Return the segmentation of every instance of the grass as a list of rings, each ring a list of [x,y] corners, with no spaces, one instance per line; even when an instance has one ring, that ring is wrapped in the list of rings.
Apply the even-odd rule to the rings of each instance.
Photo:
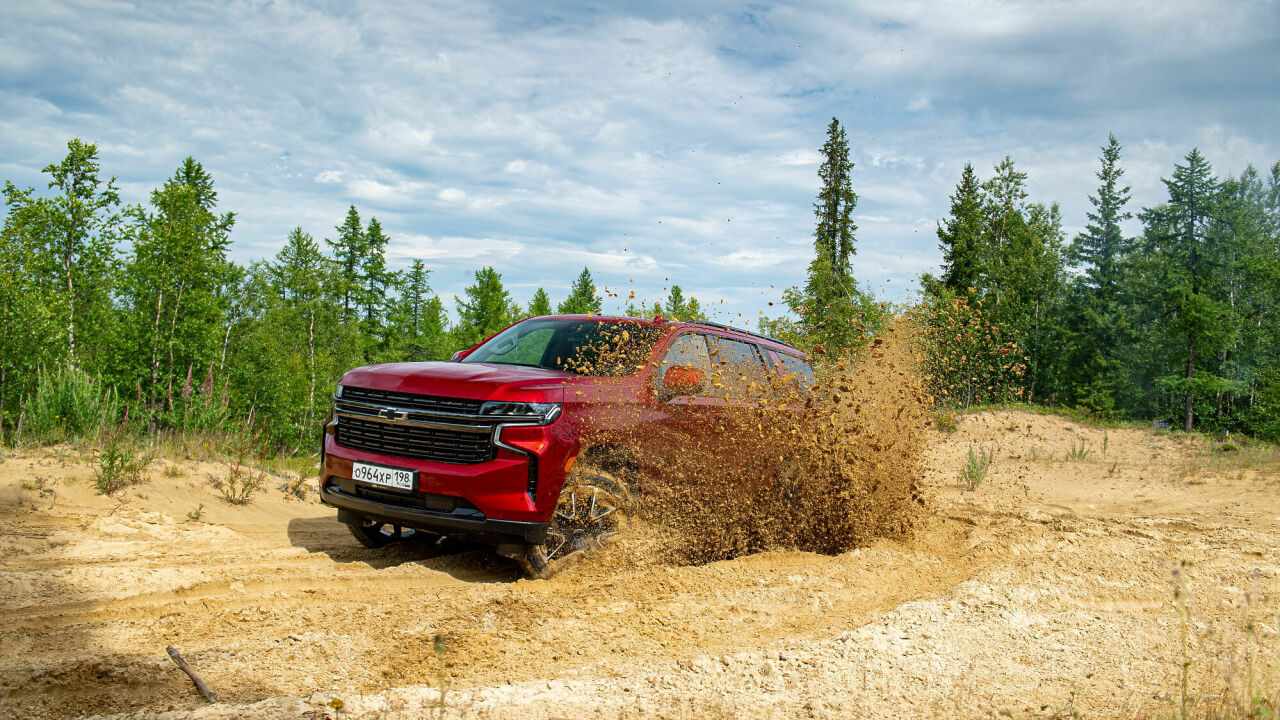
[[[1091,452],[1084,443],[1077,445],[1073,443],[1066,455],[1066,460],[1073,462],[1083,462],[1088,460]]]
[[[994,451],[980,451],[976,453],[972,443],[969,448],[965,465],[961,469],[959,477],[960,481],[968,490],[973,491],[984,481],[994,456]]]
[[[1167,698],[1171,714],[1156,716],[1173,720],[1217,719],[1228,720],[1278,720],[1280,712],[1280,635],[1275,638],[1270,664],[1259,657],[1260,651],[1265,651],[1258,637],[1258,614],[1254,607],[1260,573],[1254,570],[1251,590],[1242,594],[1239,625],[1215,631],[1213,624],[1200,622],[1194,617],[1191,599],[1193,565],[1184,559],[1171,567],[1173,606],[1178,618],[1178,655],[1175,678],[1176,688]],[[1280,627],[1280,611],[1272,618]]]
[[[104,426],[100,432],[97,455],[96,488],[104,494],[112,495],[128,485],[135,484],[141,480],[141,474],[153,459],[139,445],[134,437],[130,434],[128,426],[128,412],[118,424]]]

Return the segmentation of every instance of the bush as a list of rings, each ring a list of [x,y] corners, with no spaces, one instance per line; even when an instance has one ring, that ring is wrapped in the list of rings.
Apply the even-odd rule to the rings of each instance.
[[[151,458],[144,453],[129,430],[129,419],[127,409],[124,416],[118,423],[103,426],[99,432],[97,455],[96,487],[101,492],[108,495],[113,494],[126,486],[140,481],[142,471],[150,464]]]
[[[916,339],[921,357],[924,378],[937,402],[946,407],[969,407],[985,404],[1006,404],[1023,399],[1023,385],[1027,367],[1025,354],[1013,338],[1013,333],[998,323],[993,323],[983,300],[947,293],[942,296],[930,298],[911,314],[917,328]]]
[[[25,403],[23,432],[38,442],[51,443],[76,439],[114,422],[118,414],[118,400],[114,390],[106,387],[85,372],[69,363],[63,363],[50,370],[42,368],[38,371],[36,393]]]

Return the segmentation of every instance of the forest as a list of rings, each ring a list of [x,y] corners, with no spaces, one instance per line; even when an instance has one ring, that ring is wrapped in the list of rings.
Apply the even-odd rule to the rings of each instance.
[[[520,318],[553,313],[598,313],[602,299],[589,268],[583,268],[558,304],[542,288],[520,305],[492,266],[478,269],[451,315],[431,286],[431,269],[420,258],[401,271],[387,266],[388,237],[379,221],[350,206],[343,221],[319,239],[300,226],[290,231],[277,255],[241,266],[228,257],[237,216],[219,205],[212,176],[190,156],[140,205],[124,205],[93,144],[72,139],[64,158],[43,168],[49,185],[39,191],[6,182],[0,281],[0,434],[6,442],[53,442],[102,432],[199,433],[237,426],[250,429],[273,453],[311,453],[336,382],[346,369],[374,362],[443,360]],[[814,206],[813,256],[805,283],[785,292],[786,315],[762,319],[759,327],[825,359],[871,344],[887,323],[907,323],[919,341],[922,369],[940,405],[957,408],[1019,402],[1064,407],[1104,419],[1152,421],[1174,429],[1242,433],[1280,441],[1280,163],[1221,179],[1195,148],[1163,178],[1169,197],[1152,208],[1131,207],[1120,144],[1114,136],[1103,146],[1085,232],[1067,239],[1058,205],[1029,198],[1026,177],[1007,156],[985,179],[967,164],[936,230],[943,258],[939,274],[922,276],[920,300],[902,306],[877,302],[850,269],[856,245],[854,170],[844,129],[834,117],[827,129]],[[667,297],[651,306],[628,304],[627,314],[689,319],[704,317],[698,302],[673,285]],[[1136,217],[1141,235],[1128,238],[1121,226]]]

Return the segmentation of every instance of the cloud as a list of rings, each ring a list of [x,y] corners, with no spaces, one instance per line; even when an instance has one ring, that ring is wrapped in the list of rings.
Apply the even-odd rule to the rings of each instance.
[[[858,271],[893,294],[940,261],[933,230],[967,161],[984,176],[1007,153],[1029,174],[1033,201],[1060,201],[1068,228],[1082,226],[1101,144],[1117,133],[1136,208],[1163,200],[1162,175],[1198,144],[1221,176],[1280,158],[1273,120],[1280,114],[1280,37],[1271,3],[1205,4],[1186,0],[1147,5],[1104,2],[940,2],[765,5],[651,3],[547,6],[441,0],[429,3],[169,3],[144,10],[112,2],[0,4],[0,167],[17,185],[45,187],[40,168],[61,158],[71,136],[99,142],[104,173],[118,176],[126,201],[141,202],[190,153],[213,174],[224,208],[238,212],[232,253],[242,262],[273,255],[296,224],[323,238],[351,205],[383,222],[395,264],[421,256],[433,267],[436,290],[457,295],[480,265],[491,264],[518,290],[545,286],[555,299],[586,264],[602,283],[636,289],[638,297],[660,297],[673,281],[733,317],[753,318],[787,286],[801,284],[812,250],[813,210],[826,125],[836,115],[847,129],[858,195]]]

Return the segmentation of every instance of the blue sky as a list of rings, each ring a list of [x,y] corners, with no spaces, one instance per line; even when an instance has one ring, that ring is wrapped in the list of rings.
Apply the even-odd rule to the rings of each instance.
[[[558,302],[584,264],[620,298],[658,299],[673,282],[731,323],[752,323],[789,286],[801,283],[811,254],[812,205],[824,128],[834,115],[847,127],[859,196],[856,273],[868,287],[896,301],[940,261],[934,229],[966,161],[984,176],[1007,152],[1029,176],[1032,201],[1060,201],[1069,235],[1083,226],[1100,146],[1113,131],[1121,141],[1135,208],[1162,200],[1161,178],[1195,145],[1223,176],[1280,160],[1280,5],[1275,2],[818,2],[799,5],[651,2],[634,3],[332,2],[133,3],[105,1],[5,3],[0,8],[0,178],[43,188],[39,168],[60,158],[73,135],[98,144],[105,172],[118,176],[125,200],[140,203],[189,153],[213,173],[223,208],[238,213],[233,255],[243,263],[275,254],[292,226],[329,238],[350,204],[383,222],[394,267],[421,256],[433,270],[433,287],[445,297],[460,293],[477,267],[493,265],[522,304],[541,286]]]

